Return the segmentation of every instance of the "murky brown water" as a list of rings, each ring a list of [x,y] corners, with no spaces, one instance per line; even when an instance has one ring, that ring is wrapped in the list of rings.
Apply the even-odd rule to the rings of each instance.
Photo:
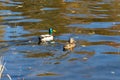
[[[6,63],[6,68],[3,74],[2,80],[8,80],[7,73],[11,76],[12,80],[120,80],[120,70],[119,72],[120,66],[120,27],[120,0],[0,0],[0,55],[3,56]],[[55,41],[51,43],[38,45],[38,36],[42,34],[48,33],[48,29],[51,27],[53,28],[58,32],[54,33]],[[73,37],[77,41],[77,45],[73,51],[63,51],[63,45],[67,42],[70,37]]]

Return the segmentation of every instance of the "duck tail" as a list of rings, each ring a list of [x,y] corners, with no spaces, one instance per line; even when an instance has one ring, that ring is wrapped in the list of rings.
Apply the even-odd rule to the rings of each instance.
[[[63,51],[66,51],[66,49],[67,48],[63,47]]]
[[[41,42],[41,37],[38,37],[38,45],[41,44],[42,40]]]

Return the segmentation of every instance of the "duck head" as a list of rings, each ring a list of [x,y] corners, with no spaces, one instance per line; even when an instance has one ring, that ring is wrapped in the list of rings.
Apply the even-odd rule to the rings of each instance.
[[[69,41],[69,43],[75,43],[76,41],[75,42],[74,38],[70,38]]]
[[[57,31],[52,29],[54,28],[49,28],[49,33],[51,36],[53,32],[55,32]]]

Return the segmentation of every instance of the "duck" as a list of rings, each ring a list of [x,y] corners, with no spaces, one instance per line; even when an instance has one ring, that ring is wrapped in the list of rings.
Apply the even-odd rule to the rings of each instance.
[[[49,28],[49,34],[44,34],[39,36],[39,40],[38,44],[43,43],[47,43],[45,42],[52,41],[54,38],[53,34],[52,36],[53,32],[55,32],[57,31],[52,28]]]
[[[66,42],[68,43],[63,46],[63,51],[70,50],[71,52],[76,45],[76,40],[75,42],[74,38],[70,38],[68,42]]]

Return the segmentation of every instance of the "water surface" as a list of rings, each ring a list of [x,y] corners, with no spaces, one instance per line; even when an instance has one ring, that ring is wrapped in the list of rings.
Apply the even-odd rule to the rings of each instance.
[[[60,0],[0,0],[0,34],[0,56],[4,56],[3,57],[6,63],[6,68],[2,76],[2,80],[8,80],[7,73],[11,76],[12,80],[48,80],[46,79],[52,80],[56,80],[54,79],[61,80],[120,80],[120,70],[119,72],[120,66],[120,27],[120,1],[118,0]],[[42,44],[38,45],[38,37],[39,35],[48,33],[48,29],[51,27],[53,28],[58,32],[54,33],[55,39],[53,42],[46,44]],[[63,51],[63,47],[70,37],[72,37],[76,40],[77,44],[73,51]]]

